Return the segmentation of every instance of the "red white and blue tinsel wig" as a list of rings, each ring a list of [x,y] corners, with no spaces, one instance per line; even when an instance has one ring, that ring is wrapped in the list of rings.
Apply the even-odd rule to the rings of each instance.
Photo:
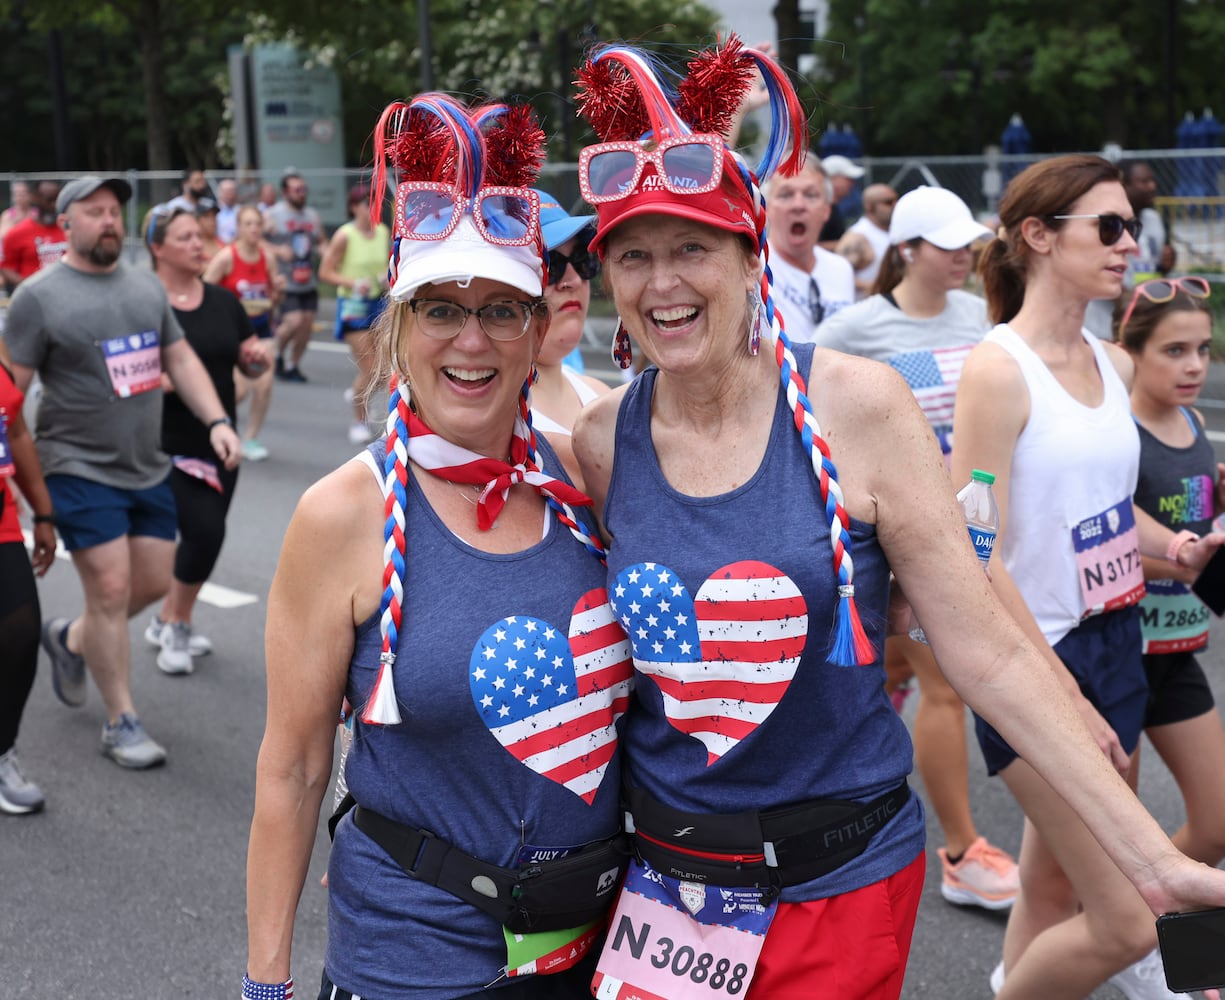
[[[573,507],[591,502],[578,491],[541,470],[529,407],[530,376],[522,386],[513,425],[510,462],[474,454],[432,432],[413,411],[407,379],[396,373],[391,379],[386,427],[384,561],[380,624],[382,643],[377,681],[359,715],[365,724],[386,725],[403,721],[392,680],[402,618],[406,558],[405,517],[410,459],[441,478],[486,485],[478,509],[478,527],[490,528],[510,488],[521,483],[539,491],[560,522],[598,559],[604,561],[604,547],[576,516]],[[375,212],[381,211],[386,186],[388,160],[398,173],[400,185],[422,182],[448,185],[469,207],[484,187],[532,188],[544,158],[545,137],[530,108],[493,103],[469,109],[444,94],[424,94],[408,102],[394,102],[382,113],[373,138],[376,157],[371,199]],[[421,284],[482,277],[507,282],[538,298],[544,289],[544,248],[538,225],[529,246],[508,246],[486,242],[467,218],[443,241],[405,240],[402,220],[397,212],[389,273],[394,299],[407,300]],[[461,262],[460,272],[449,270],[452,260]],[[400,360],[392,351],[397,373]]]
[[[789,80],[772,59],[732,38],[694,56],[679,81],[655,58],[641,49],[619,44],[598,48],[577,74],[579,111],[603,142],[636,141],[649,150],[651,143],[683,136],[716,136],[723,150],[722,177],[714,191],[698,195],[673,193],[659,184],[651,164],[644,169],[636,187],[623,198],[596,204],[599,224],[592,246],[600,250],[606,234],[619,223],[637,215],[666,214],[692,219],[749,238],[762,261],[761,296],[780,371],[781,384],[812,466],[827,516],[839,597],[829,659],[836,664],[861,665],[875,661],[874,646],[863,629],[854,598],[852,547],[848,517],[828,446],[824,441],[772,295],[772,276],[768,263],[765,198],[760,186],[776,172],[792,175],[801,167],[808,142],[805,115]],[[762,157],[753,170],[721,141],[757,72],[763,77],[769,98],[771,129]]]

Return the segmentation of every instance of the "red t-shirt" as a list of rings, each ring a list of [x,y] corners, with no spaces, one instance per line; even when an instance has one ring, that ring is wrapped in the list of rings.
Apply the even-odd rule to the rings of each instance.
[[[251,300],[262,300],[271,298],[271,280],[266,260],[261,247],[259,260],[253,263],[243,260],[235,245],[231,244],[230,249],[232,264],[230,272],[219,282],[220,286],[229,290],[240,299]]]
[[[7,232],[3,238],[1,263],[5,269],[15,271],[23,280],[41,269],[58,262],[67,249],[67,236],[57,225],[45,225],[34,217],[19,223]]]
[[[14,383],[5,367],[0,364],[0,442],[3,446],[0,450],[0,526],[0,544],[24,540],[18,518],[16,498],[9,484],[9,476],[3,473],[12,466],[7,429],[14,413],[20,413],[25,398]]]

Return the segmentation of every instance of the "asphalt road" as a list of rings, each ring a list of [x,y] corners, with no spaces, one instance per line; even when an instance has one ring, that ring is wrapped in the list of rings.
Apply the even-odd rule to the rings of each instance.
[[[309,386],[276,385],[265,440],[272,458],[243,469],[229,523],[229,537],[212,581],[220,588],[197,610],[196,626],[211,637],[216,648],[189,677],[168,677],[154,667],[154,652],[141,638],[146,618],[132,622],[133,683],[137,705],[149,730],[169,751],[168,766],[145,774],[123,771],[97,753],[104,713],[95,690],[82,710],[66,709],[53,697],[44,658],[18,743],[28,770],[47,792],[48,808],[38,817],[0,817],[0,987],[6,997],[72,1000],[236,996],[245,961],[244,868],[257,752],[264,720],[263,633],[265,599],[285,526],[303,489],[354,453],[345,436],[349,417],[341,395],[353,372],[345,354],[317,347],[305,359]],[[939,897],[938,834],[933,831],[925,890],[904,995],[909,1000],[988,998],[987,975],[1000,956],[1004,917],[952,907]],[[326,898],[318,882],[325,866],[327,837],[322,828],[299,911],[293,965],[301,997],[314,997],[324,949]],[[972,742],[972,799],[980,830],[994,843],[1016,852],[1021,828],[1020,813],[1000,782],[986,779]],[[1142,778],[1142,797],[1169,830],[1176,828],[1183,816],[1172,782],[1149,748]],[[73,615],[80,609],[80,588],[69,564],[59,560],[40,588],[44,616]],[[1203,408],[1216,441],[1225,443],[1225,370],[1214,370]],[[1220,652],[1204,658],[1219,699],[1225,698]],[[1121,996],[1109,987],[1092,994],[1099,1000]],[[608,367],[593,351],[589,364]]]

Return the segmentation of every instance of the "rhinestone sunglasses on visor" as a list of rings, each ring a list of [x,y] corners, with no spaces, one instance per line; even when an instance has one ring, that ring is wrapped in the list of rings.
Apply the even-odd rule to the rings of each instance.
[[[444,240],[455,230],[462,215],[469,211],[481,236],[489,243],[508,246],[528,246],[538,239],[540,206],[538,196],[530,189],[513,187],[483,187],[474,200],[461,195],[450,185],[411,181],[401,183],[397,190],[395,214],[398,236],[421,241]]]
[[[1136,286],[1119,325],[1120,335],[1134,312],[1137,302],[1141,296],[1156,304],[1160,304],[1171,301],[1179,291],[1194,299],[1207,299],[1211,293],[1211,286],[1205,278],[1194,276],[1188,276],[1170,279],[1155,279],[1142,282]]]
[[[653,165],[662,187],[673,194],[702,194],[715,190],[721,179],[724,147],[722,137],[711,135],[691,135],[665,139],[659,142],[614,141],[587,147],[580,153],[579,168],[580,186],[584,200],[593,205],[620,200],[635,192],[647,164]]]

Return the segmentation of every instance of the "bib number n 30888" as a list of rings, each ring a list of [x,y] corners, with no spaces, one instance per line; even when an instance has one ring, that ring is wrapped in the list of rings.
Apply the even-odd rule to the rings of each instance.
[[[741,996],[747,989],[777,904],[762,905],[760,891],[681,883],[634,862],[620,898],[593,984],[594,994],[600,1000],[714,1000]]]

